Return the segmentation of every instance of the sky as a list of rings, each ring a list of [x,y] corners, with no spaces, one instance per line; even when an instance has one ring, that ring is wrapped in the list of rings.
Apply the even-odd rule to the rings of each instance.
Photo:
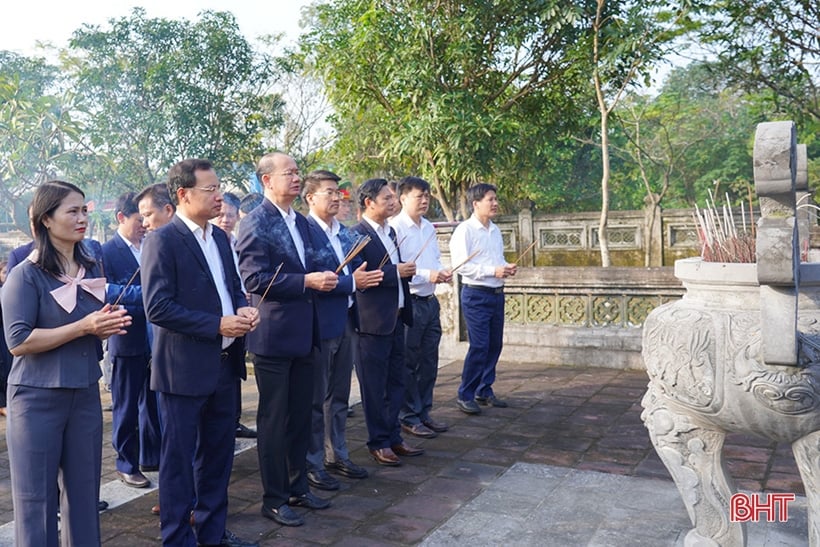
[[[187,19],[196,21],[198,12],[206,10],[233,12],[245,38],[252,40],[261,35],[285,33],[289,40],[294,40],[300,33],[299,21],[301,7],[310,4],[308,0],[74,0],[8,0],[4,3],[0,17],[0,50],[10,50],[23,55],[35,54],[37,41],[48,42],[57,47],[65,47],[73,31],[85,24],[106,26],[109,19],[127,16],[134,7],[144,7],[149,18]]]

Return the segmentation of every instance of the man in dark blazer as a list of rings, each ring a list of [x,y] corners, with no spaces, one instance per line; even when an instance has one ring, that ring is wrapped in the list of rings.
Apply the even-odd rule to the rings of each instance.
[[[150,351],[145,314],[142,301],[141,283],[139,271],[142,241],[145,233],[134,192],[128,192],[118,197],[115,214],[119,226],[113,237],[102,246],[102,253],[105,276],[110,286],[139,288],[138,297],[131,302],[123,298],[118,302],[126,307],[133,320],[127,334],[112,336],[108,341],[108,351],[112,363],[111,386],[113,411],[112,418],[112,445],[117,452],[116,467],[118,476],[127,485],[139,488],[148,486],[150,481],[142,474],[143,470],[156,471],[159,465],[160,431],[156,395],[149,387],[149,373]]]
[[[311,354],[319,339],[315,312],[314,291],[330,291],[336,287],[339,277],[332,271],[314,271],[307,221],[290,207],[301,191],[301,178],[295,161],[284,153],[273,152],[262,157],[257,166],[257,175],[264,188],[265,200],[240,222],[237,245],[240,272],[252,304],[258,307],[261,319],[260,327],[248,336],[248,350],[252,355],[259,396],[257,420],[259,466],[264,492],[261,513],[266,517],[288,527],[304,524],[302,517],[291,509],[292,505],[318,509],[329,507],[329,502],[312,494],[308,485],[305,460],[310,434],[313,385],[313,362]]]
[[[415,263],[401,262],[395,232],[386,221],[394,212],[396,198],[385,179],[370,179],[361,185],[358,192],[362,221],[351,228],[356,233],[369,236],[370,240],[361,255],[369,270],[382,269],[384,278],[378,286],[357,292],[359,320],[359,358],[356,363],[356,370],[360,385],[363,406],[368,432],[368,447],[374,460],[381,465],[396,466],[401,464],[400,456],[417,456],[423,454],[423,449],[408,446],[402,439],[398,417],[404,394],[404,324],[412,325],[412,308],[408,281],[415,273]]]
[[[328,471],[350,478],[360,479],[368,477],[367,471],[350,460],[345,434],[353,365],[358,343],[356,314],[354,293],[357,288],[364,290],[379,284],[383,276],[381,270],[366,271],[366,266],[357,256],[339,272],[339,283],[335,289],[327,293],[317,293],[315,297],[320,337],[320,348],[314,354],[314,382],[311,438],[307,456],[308,480],[311,486],[326,490],[337,490],[341,485]],[[307,219],[314,257],[313,262],[322,269],[337,271],[355,244],[355,235],[335,219],[342,200],[337,184],[341,177],[329,171],[319,170],[308,174],[304,181],[303,198],[311,209]]]
[[[168,182],[169,193],[177,206],[177,213],[170,223],[152,233],[144,240],[141,268],[143,295],[147,319],[155,326],[152,353],[151,388],[158,393],[163,429],[159,473],[160,518],[163,544],[176,546],[217,545],[247,546],[256,544],[242,541],[226,529],[228,496],[227,489],[233,463],[235,419],[235,379],[246,376],[243,336],[258,325],[258,312],[246,304],[226,234],[208,221],[219,214],[221,203],[220,183],[209,160],[187,159],[171,167]],[[192,510],[195,524],[189,525]]]

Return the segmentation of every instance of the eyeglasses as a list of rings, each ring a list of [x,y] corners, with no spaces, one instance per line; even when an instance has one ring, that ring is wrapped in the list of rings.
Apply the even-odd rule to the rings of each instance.
[[[297,177],[301,178],[301,174],[299,170],[297,169],[295,170],[290,170],[277,173],[272,172],[267,174],[274,176],[283,176],[288,178]]]
[[[194,186],[189,188],[191,189],[198,190],[210,193],[213,193],[217,191],[221,191],[222,187],[221,183],[220,185],[213,185],[202,187]]]
[[[314,194],[319,195],[324,195],[330,198],[337,198],[342,196],[343,194],[344,193],[338,190],[333,190],[329,189],[327,190],[326,190],[314,192]]]

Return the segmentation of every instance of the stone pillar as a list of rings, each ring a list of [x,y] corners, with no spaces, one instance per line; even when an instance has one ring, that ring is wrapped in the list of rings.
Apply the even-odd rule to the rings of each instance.
[[[518,229],[519,237],[517,242],[516,259],[525,250],[529,248],[531,244],[534,240],[533,225],[532,202],[528,201],[522,204],[521,209],[518,215]],[[534,248],[518,261],[520,266],[534,266],[536,249]]]

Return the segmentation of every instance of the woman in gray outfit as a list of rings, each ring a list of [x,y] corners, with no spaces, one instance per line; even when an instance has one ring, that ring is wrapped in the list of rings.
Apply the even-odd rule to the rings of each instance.
[[[84,194],[77,186],[61,181],[50,181],[39,187],[33,200],[31,214],[35,239],[35,251],[11,272],[3,291],[2,308],[6,342],[14,358],[8,380],[7,399],[8,409],[7,440],[15,517],[15,544],[19,546],[58,547],[57,521],[58,501],[62,517],[61,546],[91,546],[100,544],[99,520],[97,504],[100,483],[102,422],[98,380],[100,376],[101,339],[124,333],[131,320],[124,309],[114,310],[105,302],[105,281],[96,262],[83,251],[82,242],[88,223]]]

